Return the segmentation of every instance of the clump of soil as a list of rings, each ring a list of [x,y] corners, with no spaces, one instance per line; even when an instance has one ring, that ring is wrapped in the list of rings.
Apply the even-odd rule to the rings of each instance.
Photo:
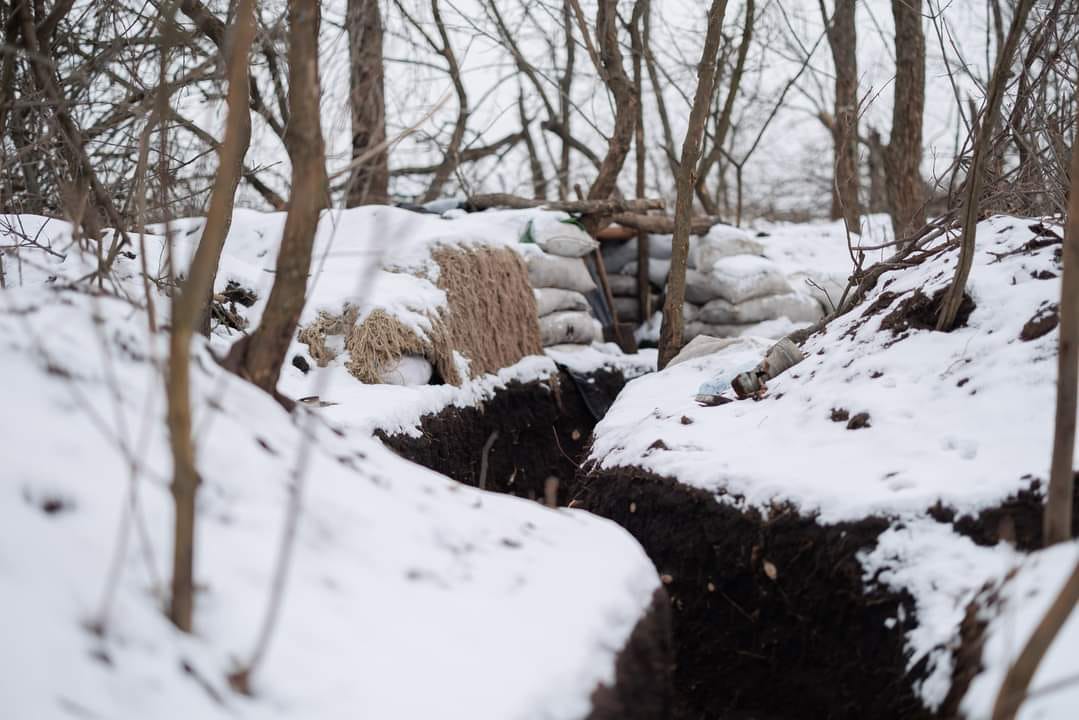
[[[661,587],[656,592],[645,616],[639,621],[626,645],[618,654],[615,665],[615,682],[613,686],[599,685],[591,696],[593,708],[587,720],[653,720],[670,716],[673,697],[672,675],[674,667],[674,658],[671,632],[670,603],[665,591]]]
[[[480,407],[449,407],[437,414],[424,417],[420,423],[421,437],[377,433],[386,444],[407,459],[437,471],[465,484],[480,487],[481,475],[485,489],[541,500],[549,493],[549,478],[557,478],[556,501],[560,506],[569,502],[568,492],[596,420],[569,374],[562,372],[550,382],[511,382]],[[612,401],[626,382],[621,372],[602,369],[591,374],[590,395],[606,395]]]
[[[881,329],[891,331],[894,337],[912,329],[934,330],[942,303],[947,291],[946,289],[940,289],[930,298],[920,290],[916,290],[899,303],[897,307],[882,320]],[[975,301],[965,292],[952,329],[966,326],[969,317],[976,308]]]
[[[908,595],[866,588],[856,553],[872,546],[888,524],[883,518],[825,526],[788,508],[779,508],[769,518],[719,502],[713,495],[634,468],[618,468],[579,474],[574,503],[621,524],[642,544],[663,577],[671,601],[677,665],[675,670],[676,712],[671,716],[686,718],[773,717],[868,718],[928,718],[911,685],[926,672],[922,666],[907,670],[903,636],[913,623],[913,604]]]
[[[850,418],[850,419],[846,426],[847,430],[855,430],[870,427],[870,415],[866,412],[860,412]]]
[[[1047,334],[1057,327],[1059,323],[1059,306],[1055,303],[1050,303],[1039,308],[1032,318],[1025,323],[1020,333],[1020,339],[1024,341],[1031,341]]]

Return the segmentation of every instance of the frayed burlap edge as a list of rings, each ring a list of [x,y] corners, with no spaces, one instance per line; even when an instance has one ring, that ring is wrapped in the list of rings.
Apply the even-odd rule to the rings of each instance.
[[[384,370],[393,365],[404,355],[419,355],[430,361],[444,382],[459,385],[469,378],[462,375],[454,354],[455,350],[468,361],[468,375],[473,377],[494,372],[517,362],[526,355],[542,353],[535,300],[524,263],[518,254],[507,248],[484,247],[473,249],[442,247],[432,254],[439,267],[438,287],[445,291],[448,301],[431,320],[431,328],[423,339],[396,318],[381,309],[374,310],[357,325],[358,310],[348,305],[340,316],[321,311],[316,321],[300,330],[299,340],[307,344],[312,358],[323,367],[336,358],[325,342],[326,335],[344,335],[349,356],[346,366],[351,374],[364,383],[379,383]]]

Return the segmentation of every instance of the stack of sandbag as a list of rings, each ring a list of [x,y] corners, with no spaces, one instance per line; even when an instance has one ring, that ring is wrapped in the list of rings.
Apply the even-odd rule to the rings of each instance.
[[[561,214],[545,213],[530,220],[522,238],[524,254],[537,304],[541,341],[544,347],[565,344],[589,344],[603,339],[602,327],[592,314],[586,295],[596,290],[596,285],[583,259],[599,246],[577,222]]]
[[[764,256],[764,247],[747,232],[730,226],[717,225],[698,241],[695,256],[696,268],[686,272],[686,300],[701,307],[696,321],[686,321],[686,339],[706,334],[715,337],[734,337],[746,335],[780,336],[817,321],[824,315],[825,309],[819,301],[801,287],[796,288],[774,262]]]
[[[637,238],[618,243],[608,242],[603,244],[604,263],[609,274],[608,279],[619,320],[625,322],[641,323],[648,319],[641,317],[637,284],[638,261]],[[652,308],[657,311],[661,308],[664,290],[670,270],[672,251],[672,237],[668,235],[652,235],[649,239],[649,255],[648,272],[652,295]],[[691,237],[687,265],[691,268],[695,267],[695,254],[698,238]],[[699,308],[687,302],[684,311],[687,322],[696,319]]]

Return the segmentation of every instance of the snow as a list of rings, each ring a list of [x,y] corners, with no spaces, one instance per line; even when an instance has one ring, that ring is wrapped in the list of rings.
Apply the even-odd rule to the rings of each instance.
[[[993,505],[1030,484],[1031,477],[1047,478],[1054,402],[1056,331],[1028,343],[1019,340],[1021,326],[1043,305],[1059,299],[1059,278],[1033,279],[1032,272],[1057,270],[1052,247],[995,261],[991,252],[1007,252],[1031,239],[1030,221],[999,217],[979,225],[979,248],[969,287],[977,306],[967,326],[946,334],[912,328],[900,339],[880,327],[882,320],[919,286],[930,296],[950,281],[957,250],[946,251],[918,267],[885,275],[863,305],[806,342],[807,360],[769,383],[767,398],[702,409],[692,400],[700,384],[732,371],[734,349],[632,381],[597,428],[591,458],[603,467],[635,465],[726,496],[766,511],[774,502],[790,502],[827,524],[881,514],[920,513],[939,502],[966,513]],[[869,413],[871,426],[855,432],[830,419],[832,408]],[[881,311],[864,319],[862,312],[886,292],[895,294]],[[669,450],[648,451],[656,439],[662,439]]]
[[[979,619],[986,622],[980,672],[972,681],[959,709],[966,718],[989,717],[1004,677],[1063,586],[1064,582],[1079,562],[1079,541],[1056,545],[1031,555],[1016,569],[1013,577],[997,579],[992,588],[979,595]],[[1075,682],[1079,669],[1079,613],[1073,608],[1068,619],[1048,649],[1031,681],[1027,697],[1016,716],[1019,720],[1074,717],[1079,704],[1079,685]]]
[[[929,708],[937,711],[950,690],[954,663],[953,652],[958,646],[957,632],[969,603],[985,583],[1002,576],[1022,558],[1007,544],[990,547],[979,546],[969,539],[956,534],[949,525],[925,519],[918,519],[888,529],[879,537],[877,547],[859,557],[864,568],[867,582],[879,583],[896,592],[906,591],[914,596],[917,624],[907,635],[907,645],[911,652],[908,661],[908,671],[928,656],[927,677],[915,684],[915,689]]]
[[[0,371],[5,379],[5,413],[0,414],[0,494],[0,591],[5,611],[0,619],[0,699],[6,716],[25,718],[99,717],[116,718],[336,718],[357,717],[579,718],[587,715],[596,683],[614,681],[614,660],[660,585],[653,566],[629,534],[610,522],[575,510],[549,510],[534,502],[478,491],[402,460],[370,436],[370,427],[414,424],[421,410],[454,401],[472,402],[501,383],[554,372],[553,360],[539,356],[460,388],[368,387],[327,367],[341,385],[323,392],[343,405],[288,414],[267,395],[220,369],[209,354],[227,339],[197,340],[192,351],[192,399],[200,475],[195,633],[176,632],[161,611],[171,560],[171,469],[162,378],[167,337],[150,335],[139,283],[133,281],[139,260],[120,256],[115,279],[99,294],[47,287],[66,283],[94,263],[70,252],[66,261],[26,249],[22,276],[5,256],[10,285],[0,295]],[[288,507],[299,502],[298,528],[282,608],[264,662],[255,670],[251,698],[231,693],[224,678],[250,657],[266,608]],[[320,230],[320,255],[331,259],[311,280],[326,301],[335,303],[363,260],[348,254],[376,221],[359,213],[335,213],[336,230]],[[238,217],[218,282],[273,266],[273,243],[266,240],[280,216]],[[355,432],[336,418],[348,410],[349,391],[365,406],[369,432]],[[394,212],[386,212],[383,238],[410,226]],[[467,243],[474,234],[466,223],[440,236]],[[392,244],[395,258],[422,261],[424,252]],[[66,225],[52,220],[47,230],[62,242]],[[499,221],[477,217],[478,222],[491,238]],[[167,313],[168,298],[155,297],[159,313]],[[297,386],[294,376],[285,376],[286,394]],[[185,238],[196,224],[177,223]]]
[[[959,251],[946,249],[917,267],[886,273],[862,304],[805,342],[806,359],[769,383],[765,398],[702,408],[693,400],[702,384],[716,382],[722,391],[733,376],[757,365],[772,341],[746,337],[714,354],[684,362],[630,382],[596,429],[590,459],[604,468],[633,465],[714,493],[718,502],[759,509],[766,517],[774,505],[792,505],[824,525],[874,516],[890,518],[892,526],[860,558],[867,582],[913,597],[916,619],[893,618],[904,629],[911,671],[924,659],[927,672],[914,688],[927,707],[937,710],[949,692],[963,611],[983,586],[1022,566],[1010,596],[1021,599],[1029,586],[1042,588],[1035,601],[1006,603],[990,624],[984,670],[962,705],[967,718],[985,718],[1007,662],[1046,606],[1072,560],[1039,560],[1045,553],[1026,558],[1007,544],[980,547],[928,513],[938,503],[963,515],[974,515],[1048,477],[1055,403],[1057,329],[1029,342],[1019,339],[1024,323],[1060,300],[1058,244],[1017,253],[1034,235],[1035,220],[995,216],[979,225],[976,255],[968,290],[977,306],[966,325],[946,334],[912,327],[895,334],[880,324],[919,288],[929,297],[949,284]],[[1073,619],[1037,678],[1036,687],[1079,672],[1079,623]],[[814,226],[792,226],[763,240],[771,258],[789,271],[809,261],[804,245]],[[1025,705],[1021,717],[1072,718],[1076,707],[1074,689]],[[853,430],[831,419],[832,409],[869,413],[869,427]],[[838,253],[823,249],[817,266],[827,269],[829,252],[839,268]],[[878,302],[879,312],[865,312]]]

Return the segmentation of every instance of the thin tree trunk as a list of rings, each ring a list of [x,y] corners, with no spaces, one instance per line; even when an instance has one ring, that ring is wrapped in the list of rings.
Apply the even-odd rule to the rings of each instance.
[[[289,83],[290,123],[286,131],[292,170],[291,200],[276,264],[275,279],[258,328],[235,347],[235,359],[242,357],[241,374],[263,390],[276,396],[276,385],[290,344],[295,334],[304,303],[315,235],[321,210],[326,207],[327,198],[323,191],[326,181],[324,142],[320,122],[320,88],[318,62],[318,34],[320,11],[318,0],[290,0],[288,8],[289,34]]]
[[[690,226],[697,167],[700,158],[702,138],[715,86],[717,57],[727,0],[713,0],[709,11],[704,47],[698,70],[698,81],[682,151],[678,176],[671,264],[663,313],[659,345],[659,369],[664,368],[679,351],[683,343],[684,323],[683,312]]]
[[[572,12],[568,0],[564,0],[562,11],[563,30],[565,35],[565,51],[566,62],[564,70],[559,80],[559,107],[560,125],[566,134],[570,135],[571,111],[571,97],[575,60],[575,44],[573,36]],[[562,137],[558,174],[559,200],[568,200],[570,185],[571,160],[570,156],[571,145]]]
[[[169,617],[181,631],[191,632],[193,617],[193,577],[195,502],[199,481],[195,460],[195,449],[191,432],[189,357],[191,340],[206,297],[210,294],[217,266],[231,219],[236,189],[241,177],[243,157],[248,147],[251,128],[248,93],[248,54],[255,32],[253,0],[240,0],[233,29],[227,66],[229,80],[227,96],[228,112],[224,140],[220,149],[218,170],[211,196],[205,228],[184,282],[173,304],[167,384],[168,422],[173,461],[172,491],[176,511],[171,598]]]
[[[696,186],[697,197],[707,215],[718,215],[717,204],[707,190],[707,178],[712,169],[721,158],[728,134],[730,130],[735,100],[740,87],[752,38],[755,18],[755,0],[747,0],[745,7],[745,15],[742,35],[734,68],[732,72],[729,85],[724,103],[716,122],[715,136],[711,152],[702,158],[698,172]]]
[[[1061,590],[1040,623],[1035,629],[1021,653],[1006,675],[996,698],[992,714],[992,720],[1012,720],[1016,715],[1025,697],[1030,684],[1045,654],[1079,602],[1079,563],[1077,563]]]
[[[936,327],[939,332],[952,329],[960,306],[973,262],[979,201],[984,183],[984,167],[989,153],[1016,49],[1021,38],[1034,0],[1020,0],[1016,8],[1003,49],[998,57],[989,88],[988,100],[979,125],[973,149],[973,157],[967,175],[965,186],[960,257],[952,282],[941,306]]]
[[[1072,510],[1075,490],[1073,465],[1076,427],[1077,385],[1079,378],[1079,186],[1079,143],[1075,143],[1072,150],[1069,197],[1062,258],[1063,267],[1061,287],[1058,364],[1057,400],[1054,441],[1049,486],[1044,519],[1044,538],[1046,546],[1071,539],[1073,525]]]
[[[637,6],[638,16],[631,23],[631,32],[633,55],[633,74],[634,85],[638,98],[643,98],[643,59],[645,48],[643,26],[650,24],[651,0],[642,0]],[[638,252],[638,262],[637,283],[639,320],[646,323],[652,315],[649,273],[650,256],[649,249],[649,234],[643,230],[637,232]],[[636,123],[635,127],[636,197],[643,200],[646,194],[646,163],[647,149],[645,145],[645,133],[643,117],[643,102],[638,102]]]
[[[603,199],[611,196],[617,185],[618,178],[633,141],[639,99],[635,92],[633,83],[625,71],[618,34],[617,0],[599,0],[596,18],[596,31],[599,59],[599,69],[604,82],[613,96],[615,105],[615,116],[614,129],[608,141],[608,148],[597,175],[588,193],[588,199]]]
[[[922,24],[922,0],[891,0],[895,26],[896,67],[891,138],[884,154],[888,204],[897,240],[906,238],[926,224],[924,188],[920,172],[925,98],[925,39]]]
[[[831,215],[832,219],[843,219],[851,232],[858,232],[860,227],[858,144],[858,84],[856,46],[856,27],[855,22],[856,0],[836,0],[835,7],[827,32],[835,69],[835,114],[833,130],[834,150],[834,173]]]
[[[349,40],[350,64],[350,94],[352,137],[352,158],[356,159],[375,150],[371,158],[354,169],[349,181],[346,206],[387,203],[389,198],[388,184],[389,180],[388,153],[383,144],[386,139],[382,18],[378,0],[348,0],[346,20]]]

